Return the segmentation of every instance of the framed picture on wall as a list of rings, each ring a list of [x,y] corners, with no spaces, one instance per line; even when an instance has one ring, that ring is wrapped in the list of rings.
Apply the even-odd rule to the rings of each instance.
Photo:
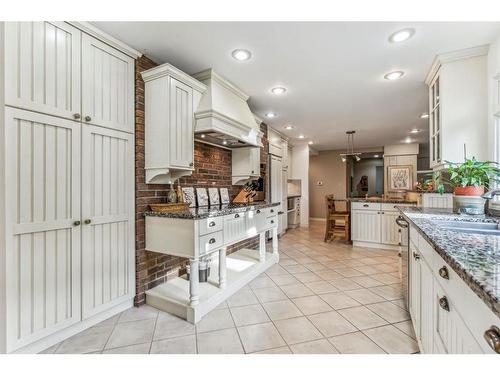
[[[397,192],[404,191],[412,189],[412,166],[388,166],[388,192]]]

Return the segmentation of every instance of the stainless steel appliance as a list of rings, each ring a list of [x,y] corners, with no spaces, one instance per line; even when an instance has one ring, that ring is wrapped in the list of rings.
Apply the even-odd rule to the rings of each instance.
[[[294,229],[300,226],[300,196],[295,196],[297,197],[288,197],[287,202],[288,202],[287,206],[288,224],[288,228]]]
[[[400,251],[401,265],[401,275],[402,283],[403,295],[407,309],[409,306],[409,243],[409,223],[400,215],[396,220],[396,222],[399,227],[400,240],[399,244],[401,249]]]

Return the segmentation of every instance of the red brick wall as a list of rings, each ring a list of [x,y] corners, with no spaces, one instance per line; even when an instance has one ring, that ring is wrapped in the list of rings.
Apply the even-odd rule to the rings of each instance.
[[[144,157],[144,83],[140,75],[141,72],[156,66],[154,62],[144,56],[136,60],[136,102],[135,106],[136,114],[136,127],[135,131],[136,153],[135,165],[136,169],[136,290],[135,305],[145,304],[145,291],[164,282],[168,279],[177,276],[186,263],[185,259],[152,252],[145,250],[145,221],[142,213],[148,210],[148,204],[165,202],[167,192],[170,187],[166,185],[152,184],[145,184]],[[194,153],[194,164],[195,170],[191,176],[180,179],[181,186],[207,187],[213,186],[228,188],[232,199],[242,187],[231,185],[231,151],[200,143],[195,142]],[[268,146],[267,141],[267,127],[262,123],[261,128],[265,135],[263,140],[264,146],[261,152],[261,176],[265,177],[266,171]],[[243,241],[228,248],[228,254],[243,247],[257,248],[258,244],[258,237]]]

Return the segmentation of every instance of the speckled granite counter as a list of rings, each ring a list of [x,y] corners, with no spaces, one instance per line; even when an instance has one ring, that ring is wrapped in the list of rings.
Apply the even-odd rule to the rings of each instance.
[[[368,198],[348,198],[349,201],[353,202],[374,203],[385,203],[398,204],[396,203],[403,204],[414,204],[418,203],[416,201],[406,200],[397,199],[383,198],[372,199]]]
[[[417,207],[399,208],[403,216],[416,227],[416,228],[431,245],[435,250],[470,287],[492,310],[500,318],[500,236],[480,234],[465,233],[444,228],[436,223],[437,220],[450,220],[480,222],[500,223],[500,219],[483,215],[475,216],[454,214],[451,209],[437,209]]]
[[[151,216],[182,219],[189,219],[194,220],[227,215],[265,208],[279,206],[279,203],[258,202],[247,204],[236,204],[234,203],[216,206],[201,207],[189,208],[185,211],[163,212],[158,212],[148,211],[144,213],[144,216]]]

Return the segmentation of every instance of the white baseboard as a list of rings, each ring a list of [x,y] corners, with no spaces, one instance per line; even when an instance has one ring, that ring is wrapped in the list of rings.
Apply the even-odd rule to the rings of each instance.
[[[359,241],[353,241],[353,246],[360,247],[371,248],[378,249],[391,250],[398,251],[401,249],[400,246],[387,244],[369,242]]]

